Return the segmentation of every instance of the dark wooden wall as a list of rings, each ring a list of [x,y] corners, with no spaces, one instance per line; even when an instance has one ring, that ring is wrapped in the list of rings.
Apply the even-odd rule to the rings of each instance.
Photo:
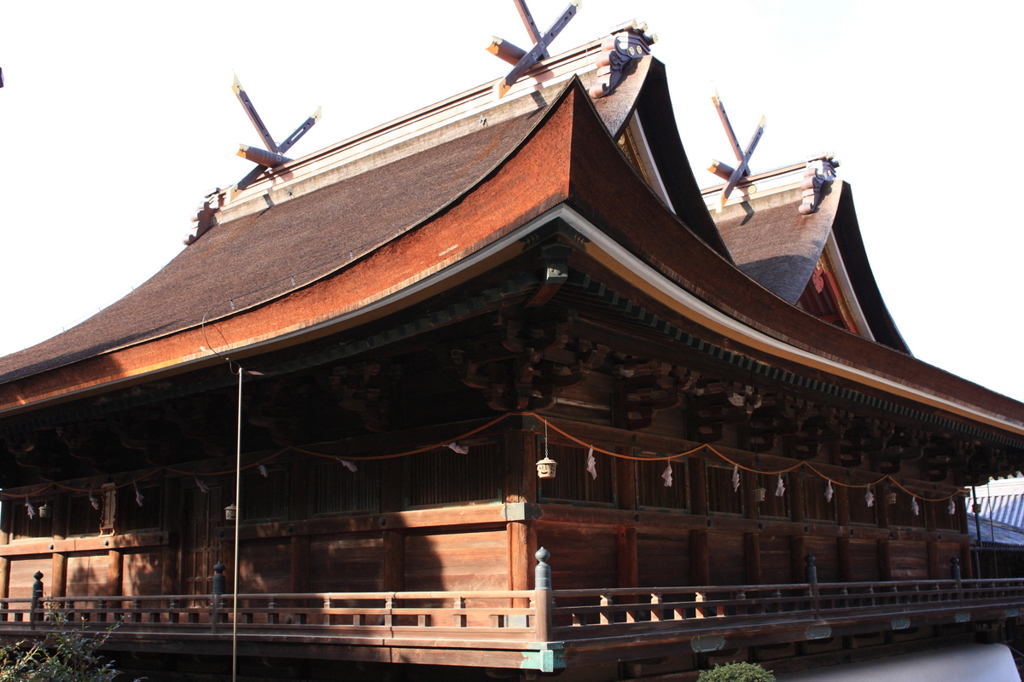
[[[536,424],[476,438],[465,455],[441,447],[412,458],[359,463],[355,474],[335,460],[294,455],[274,466],[266,478],[251,470],[245,475],[240,566],[241,592],[530,589],[537,547],[551,551],[555,587],[769,584],[804,581],[805,555],[814,554],[820,582],[949,578],[951,558],[963,558],[966,536],[956,530],[962,515],[949,516],[943,503],[923,504],[920,517],[884,504],[882,490],[873,509],[865,506],[862,489],[837,488],[833,501],[824,500],[822,481],[799,472],[785,474],[786,498],[773,498],[776,477],[743,473],[741,491],[733,491],[731,467],[707,452],[672,462],[673,487],[664,486],[665,454],[689,449],[693,443],[575,422],[564,426],[594,439],[595,445],[639,459],[615,459],[598,453],[596,481],[586,470],[587,447],[551,436],[546,452],[560,464],[554,481],[538,481],[534,464],[544,454],[545,442]],[[99,521],[80,494],[57,496],[51,525],[9,522],[21,508],[6,502],[7,544],[0,544],[0,588],[10,597],[28,596],[33,573],[42,570],[47,593],[83,595],[184,593],[208,589],[208,576],[216,559],[224,562],[231,577],[233,525],[223,519],[223,505],[233,498],[233,476],[201,476],[212,492],[201,493],[192,477],[171,477],[146,483],[144,507],[137,507],[132,486],[120,489],[116,535],[69,534],[83,524],[74,514],[89,515],[88,524]],[[534,512],[505,516],[505,505],[539,505]],[[420,443],[413,434],[390,445],[397,452]],[[781,468],[792,460],[762,457],[759,467]],[[768,488],[769,499],[759,504],[752,495],[756,485]],[[750,453],[726,449],[732,457],[750,457]],[[52,535],[25,537],[30,528]]]

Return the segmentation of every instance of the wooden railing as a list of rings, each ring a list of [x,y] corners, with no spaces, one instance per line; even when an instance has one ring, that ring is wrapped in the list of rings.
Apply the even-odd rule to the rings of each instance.
[[[515,603],[533,603],[535,591],[457,592],[302,593],[238,594],[237,629],[240,635],[265,634],[269,632],[363,640],[363,644],[380,645],[384,639],[394,639],[449,636],[454,639],[520,642],[535,639],[536,608],[516,608]],[[87,630],[103,630],[117,623],[115,636],[149,631],[172,632],[204,632],[214,635],[230,635],[234,628],[236,611],[232,594],[216,595],[171,595],[0,599],[0,634],[12,630],[50,628],[55,614]]]
[[[631,642],[638,635],[656,633],[678,639],[713,633],[720,637],[743,625],[771,629],[779,625],[817,627],[892,619],[906,622],[923,617],[942,623],[980,617],[1001,619],[1015,614],[1024,601],[1024,579],[817,583],[812,556],[808,556],[807,583],[770,585],[552,590],[548,551],[541,549],[536,553],[535,591],[396,592],[241,594],[223,594],[223,566],[217,567],[214,595],[95,596],[43,598],[42,573],[36,573],[31,598],[0,598],[0,635],[22,637],[28,631],[52,628],[58,616],[89,630],[107,630],[116,625],[111,637],[142,638],[183,633],[221,642],[235,635],[251,643],[266,640],[306,643],[475,650],[548,652],[598,638],[607,646],[614,641]],[[528,664],[551,671],[555,658],[544,655]],[[502,658],[503,666],[519,660]]]
[[[782,615],[789,622],[800,619],[823,621],[862,619],[911,615],[924,612],[949,612],[952,621],[954,613],[987,607],[1016,607],[1024,604],[1024,579],[1001,580],[860,582],[856,583],[818,583],[713,587],[627,588],[553,591],[552,633],[556,640],[574,640],[647,631],[664,631],[671,628],[687,628],[695,631],[778,621]]]
[[[512,591],[239,594],[236,626],[241,637],[267,634],[320,635],[372,645],[388,640],[459,640],[469,647],[481,642],[512,647],[525,642],[566,641],[666,629],[705,630],[786,619],[829,620],[904,615],[932,611],[956,612],[993,606],[1014,607],[1024,604],[1024,579],[866,582],[729,586]],[[54,611],[87,629],[101,630],[118,623],[115,636],[146,631],[207,633],[214,636],[230,635],[233,629],[234,597],[229,595],[177,595],[0,599],[0,634],[50,628]]]

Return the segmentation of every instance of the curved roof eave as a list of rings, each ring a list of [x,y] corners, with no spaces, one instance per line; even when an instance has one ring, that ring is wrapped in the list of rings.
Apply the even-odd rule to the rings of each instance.
[[[858,301],[876,339],[881,343],[911,356],[911,351],[899,331],[885,303],[873,274],[860,231],[851,186],[843,180],[841,188],[840,199],[833,230],[846,270]]]

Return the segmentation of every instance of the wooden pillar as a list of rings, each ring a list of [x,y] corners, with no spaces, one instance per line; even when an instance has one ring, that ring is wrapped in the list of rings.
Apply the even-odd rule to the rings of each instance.
[[[880,580],[885,581],[892,581],[892,567],[890,543],[888,539],[881,539],[877,541],[877,555]]]
[[[806,541],[806,537],[802,535],[794,535],[790,537],[791,559],[791,568],[792,582],[797,583],[801,583],[805,582],[806,574],[806,565],[805,558],[807,554]]]
[[[698,516],[705,516],[708,512],[708,503],[707,480],[705,463],[703,458],[691,458],[692,465],[690,469],[691,485],[692,513]]]
[[[165,478],[163,488],[164,500],[161,527],[165,530],[165,535],[169,540],[167,545],[162,548],[162,562],[161,593],[167,595],[180,594],[181,578],[182,517],[178,512],[182,506],[182,499],[180,479],[176,478]]]
[[[969,543],[961,544],[960,559],[961,573],[962,579],[971,580],[978,578],[979,577],[974,575],[974,563],[971,556],[972,552]]]
[[[537,477],[535,463],[537,459],[536,432],[517,430],[504,433],[502,447],[505,466],[505,501],[510,504],[519,503],[528,504],[537,503]],[[511,590],[533,590],[535,556],[538,546],[533,521],[524,520],[509,521],[506,527],[507,538],[508,586]],[[513,606],[517,608],[528,608],[528,600],[515,600]]]
[[[118,596],[122,595],[123,583],[123,552],[115,549],[108,552],[109,561],[108,578],[107,584],[108,590],[108,596]]]
[[[14,511],[13,501],[8,500],[0,502],[0,522],[0,545],[6,545],[10,543],[11,523]]]
[[[760,541],[760,533],[744,533],[745,583],[754,585],[762,583],[761,572]]]
[[[839,567],[839,580],[845,582],[853,582],[854,578],[853,575],[852,562],[850,550],[850,541],[849,537],[839,537],[837,540],[837,556]]]
[[[52,536],[54,540],[63,540],[67,537],[68,531],[69,516],[67,509],[69,501],[69,496],[65,493],[56,495],[53,501],[52,522]]]
[[[5,556],[0,558],[0,598],[5,598],[9,596],[10,564],[10,559]]]
[[[638,583],[637,528],[619,525],[616,530],[617,548],[618,587],[636,587]]]
[[[937,525],[936,508],[935,503],[922,501],[918,503],[920,511],[925,515],[926,529],[929,532],[936,532],[938,527]]]
[[[306,535],[292,536],[290,549],[291,559],[290,571],[291,581],[291,591],[295,593],[305,593],[311,591],[310,572],[310,537]]]
[[[506,503],[528,503],[537,501],[537,478],[535,464],[537,458],[535,433],[530,431],[510,431],[505,433],[502,439],[502,453],[505,466],[505,477],[504,486]]]
[[[60,597],[66,596],[67,574],[67,554],[59,552],[53,554],[52,559],[52,567],[50,581],[50,595]]]
[[[408,484],[406,470],[405,458],[381,460],[380,471],[380,504],[381,512],[390,512],[401,511],[404,506],[404,496],[405,486]]]
[[[295,520],[306,519],[310,512],[309,498],[311,477],[310,472],[310,461],[306,459],[298,459],[293,455],[289,467],[289,505],[288,520]]]
[[[383,545],[384,563],[383,590],[388,591],[400,591],[404,589],[405,567],[405,536],[400,530],[384,530],[383,535]]]
[[[741,481],[741,488],[744,504],[744,514],[746,518],[753,519],[759,519],[760,507],[756,499],[756,489],[758,486],[757,474],[743,469],[740,473]],[[766,494],[771,494],[775,491],[770,491]]]
[[[927,553],[927,562],[928,580],[936,580],[940,579],[940,574],[937,545],[934,541],[929,541],[926,543]]]
[[[875,486],[875,500],[874,504],[877,510],[877,521],[879,529],[889,529],[890,525],[889,520],[889,506],[885,499],[888,489],[883,486]]]
[[[635,510],[637,506],[636,477],[636,462],[621,458],[614,458],[614,468],[617,486],[616,490],[618,505],[619,509]]]
[[[796,523],[803,523],[806,517],[805,513],[804,476],[803,472],[799,471],[795,471],[790,473],[789,480],[790,489],[786,492],[790,496],[791,520]]]
[[[850,489],[844,486],[834,486],[834,491],[836,503],[837,517],[838,526],[848,526],[850,523],[850,512],[849,507],[850,493]]]
[[[709,546],[707,530],[692,530],[690,534],[690,560],[691,562],[690,571],[693,583],[697,585],[704,586],[710,584],[709,569]]]

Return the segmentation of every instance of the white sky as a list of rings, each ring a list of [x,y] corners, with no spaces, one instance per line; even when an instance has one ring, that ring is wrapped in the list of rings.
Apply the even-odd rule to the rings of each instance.
[[[144,281],[179,251],[192,214],[206,192],[238,181],[252,166],[234,155],[238,144],[259,142],[229,87],[236,71],[275,138],[281,140],[321,104],[325,118],[289,153],[295,158],[504,74],[508,67],[483,50],[492,34],[529,46],[512,0],[394,0],[376,3],[334,2],[27,2],[6,2],[0,21],[0,60],[7,86],[0,90],[0,247],[4,287],[0,303],[0,356],[33,344],[81,321]],[[973,2],[969,6],[918,2],[687,2],[659,0],[585,0],[581,11],[551,47],[554,54],[606,33],[608,28],[631,18],[646,20],[660,39],[653,53],[667,65],[680,134],[702,186],[718,182],[704,167],[711,156],[730,161],[729,147],[708,97],[718,87],[740,140],[747,140],[762,113],[769,123],[751,165],[757,173],[830,150],[841,159],[840,177],[852,183],[863,235],[880,289],[907,343],[918,358],[1023,401],[1024,365],[1020,362],[1022,219],[1015,207],[1016,136],[1021,84],[1017,30],[1024,22],[1024,3]],[[531,0],[530,7],[543,31],[564,8],[566,0]]]

